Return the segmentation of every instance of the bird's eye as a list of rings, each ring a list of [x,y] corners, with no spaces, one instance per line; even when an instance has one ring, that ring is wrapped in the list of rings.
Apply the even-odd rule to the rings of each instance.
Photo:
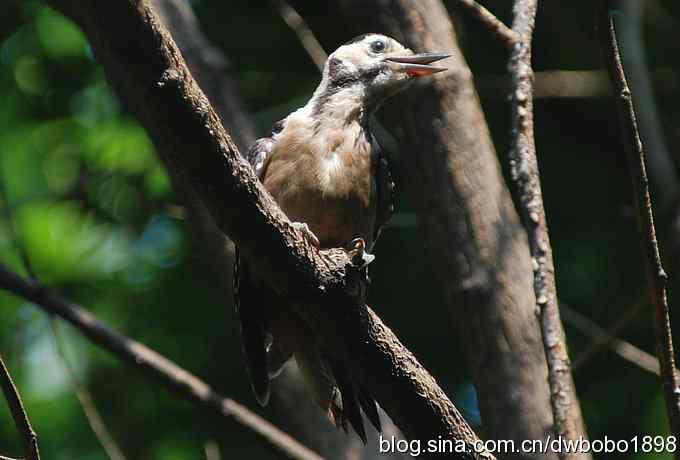
[[[372,42],[371,42],[370,46],[371,50],[375,53],[381,53],[385,50],[386,46],[386,45],[385,41],[381,40],[376,40]]]

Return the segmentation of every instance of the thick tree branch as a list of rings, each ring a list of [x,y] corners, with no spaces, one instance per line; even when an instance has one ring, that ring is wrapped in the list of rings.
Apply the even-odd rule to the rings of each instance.
[[[241,149],[246,148],[254,142],[254,130],[252,121],[245,110],[230,71],[227,58],[205,36],[197,19],[187,0],[154,0],[153,5],[179,47],[192,73],[219,115],[226,130],[233,133],[237,145]],[[399,453],[384,453],[372,447],[378,443],[378,434],[372,431],[367,432],[369,447],[365,446],[357,436],[347,436],[331,424],[310,395],[304,383],[299,369],[291,363],[277,379],[274,388],[272,407],[283,419],[283,427],[306,445],[329,458],[351,458],[357,460],[403,458]],[[187,188],[175,183],[177,194],[185,199],[197,237],[212,264],[221,289],[225,292],[225,304],[229,304],[231,300],[233,257],[233,245],[217,227],[207,209],[198,199],[187,200]],[[382,421],[383,436],[404,439],[389,418],[383,415]],[[300,39],[307,35],[297,34]],[[233,308],[233,304],[224,306]]]
[[[6,399],[8,404],[17,429],[22,437],[24,448],[24,452],[26,456],[26,460],[40,460],[39,448],[38,447],[37,436],[32,427],[29,420],[18,391],[4,362],[0,355],[0,386]]]
[[[248,164],[243,161],[206,99],[192,78],[177,48],[146,1],[121,0],[101,1],[50,0],[52,4],[73,19],[83,28],[114,89],[145,127],[166,160],[192,183],[222,230],[236,242],[262,278],[278,293],[297,301],[297,310],[330,346],[333,350],[345,356],[355,378],[368,389],[397,424],[411,438],[428,439],[440,436],[465,441],[469,446],[478,439],[434,380],[375,314],[363,304],[362,297],[354,292],[361,279],[344,249],[318,251],[291,224],[259,182]]]
[[[177,394],[191,402],[231,419],[262,437],[266,442],[289,458],[303,460],[320,460],[320,457],[262,418],[237,402],[220,395],[198,378],[161,355],[142,344],[119,334],[98,320],[91,314],[80,306],[53,294],[37,282],[25,279],[0,264],[0,288],[12,293],[33,303],[48,313],[66,320],[91,341],[120,359],[136,367],[157,380],[173,393]]]
[[[438,0],[341,0],[340,6],[354,32],[385,32],[418,52],[431,51],[452,54],[446,62],[448,71],[388,102],[379,115],[387,125],[399,124],[404,134],[399,138],[399,167],[404,188],[415,204],[421,233],[419,240],[431,262],[445,300],[444,307],[459,335],[475,381],[485,434],[492,439],[543,439],[550,433],[552,421],[545,359],[536,317],[530,305],[534,304],[531,273],[531,261],[525,235],[502,177],[496,154],[472,79],[472,74],[458,45],[456,35],[444,5]],[[315,28],[319,35],[324,33],[323,23]],[[550,454],[538,458],[555,458]],[[452,366],[459,366],[456,357]]]
[[[600,28],[605,59],[615,91],[615,99],[622,128],[623,142],[632,182],[643,251],[651,301],[655,308],[655,326],[657,346],[657,354],[659,361],[668,416],[672,433],[676,436],[680,436],[680,384],[675,366],[674,350],[666,288],[667,278],[662,263],[655,231],[653,210],[646,169],[644,148],[639,134],[633,100],[626,78],[617,41],[615,14],[611,2],[606,1],[601,13]],[[680,458],[680,451],[676,449],[675,458]]]
[[[511,101],[512,105],[512,133],[510,159],[512,180],[517,190],[519,210],[527,230],[532,257],[536,303],[535,307],[541,325],[543,342],[547,361],[555,434],[569,440],[575,440],[586,435],[571,372],[565,337],[558,307],[552,253],[543,202],[534,140],[533,121],[533,74],[531,64],[531,47],[537,4],[537,0],[516,0],[514,4],[514,18],[512,27],[520,40],[512,50],[508,66],[512,79]],[[560,452],[560,458],[582,458],[585,454]]]

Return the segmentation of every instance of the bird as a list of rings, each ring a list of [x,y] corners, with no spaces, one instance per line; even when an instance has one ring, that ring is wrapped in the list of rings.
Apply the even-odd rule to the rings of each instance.
[[[386,99],[406,89],[415,79],[447,70],[432,64],[450,56],[442,53],[415,53],[392,38],[381,34],[369,33],[352,39],[330,54],[325,64],[320,83],[307,103],[274,125],[269,136],[256,141],[245,155],[261,182],[294,225],[318,248],[347,247],[361,250],[365,265],[373,260],[372,250],[381,230],[392,216],[394,187],[387,162],[370,128],[370,118]],[[353,379],[344,360],[326,346],[323,341],[295,311],[290,302],[273,292],[252,271],[247,260],[237,252],[234,273],[234,292],[237,315],[240,321],[242,350],[252,389],[259,403],[264,407],[269,401],[272,380],[279,374],[287,361],[294,358],[315,400],[331,421],[347,432],[347,421],[365,444],[366,436],[361,415],[361,410],[379,432],[380,421],[375,400],[368,390]]]

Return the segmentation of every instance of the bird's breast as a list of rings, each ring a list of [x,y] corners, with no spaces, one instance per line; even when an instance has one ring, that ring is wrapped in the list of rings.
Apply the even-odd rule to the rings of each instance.
[[[284,132],[275,145],[263,181],[265,186],[291,220],[307,223],[324,247],[345,245],[355,238],[360,237],[371,243],[376,214],[376,194],[375,171],[376,164],[370,143],[362,138],[335,133],[306,137],[288,134]]]

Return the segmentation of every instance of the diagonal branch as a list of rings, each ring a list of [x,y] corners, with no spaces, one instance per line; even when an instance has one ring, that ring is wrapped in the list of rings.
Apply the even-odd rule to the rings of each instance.
[[[279,294],[296,300],[297,311],[334,350],[347,356],[351,373],[376,399],[407,436],[416,439],[431,439],[441,436],[460,441],[471,447],[479,440],[434,380],[397,338],[363,302],[362,289],[355,289],[361,280],[346,251],[341,249],[319,251],[310,244],[301,232],[297,231],[258,181],[249,165],[242,159],[209,103],[191,76],[179,51],[147,1],[123,0],[98,1],[50,0],[51,4],[76,21],[84,30],[113,87],[126,105],[145,127],[165,160],[192,183],[222,230],[236,242],[262,278]],[[471,448],[472,454],[459,454],[467,458],[483,455]]]
[[[39,449],[38,450],[37,436],[32,427],[29,420],[18,391],[4,362],[0,355],[0,385],[7,401],[16,426],[23,439],[24,451],[27,460],[40,460]]]
[[[444,308],[456,330],[474,378],[485,435],[491,439],[510,439],[518,444],[527,439],[544,439],[551,432],[552,420],[545,360],[538,323],[532,307],[534,300],[530,255],[525,233],[503,179],[499,162],[473,81],[473,76],[458,43],[455,30],[443,2],[439,0],[342,0],[337,2],[348,26],[357,34],[369,30],[390,35],[413,50],[446,52],[452,56],[447,60],[448,72],[435,75],[430,82],[386,103],[379,115],[389,127],[397,126],[399,156],[397,162],[403,187],[417,212],[420,235],[415,239],[422,245],[444,299],[443,306],[426,306],[427,311],[438,316],[437,308]],[[327,31],[326,22],[336,21],[335,16],[311,27],[323,38]],[[544,460],[557,457],[551,452],[535,456]],[[451,366],[461,366],[460,357],[454,356]]]
[[[285,0],[271,0],[277,9],[282,18],[286,23],[294,32],[311,59],[320,71],[323,71],[324,66],[327,59],[327,54],[304,20],[296,10]]]
[[[634,192],[634,201],[636,206],[651,300],[655,308],[655,325],[658,357],[671,432],[676,436],[680,436],[680,384],[675,368],[674,351],[666,286],[667,278],[662,263],[655,231],[653,210],[647,174],[644,147],[640,138],[632,96],[625,75],[616,36],[616,23],[611,2],[603,2],[600,25],[604,53],[612,84],[615,89],[615,98],[622,128],[624,147]],[[676,449],[675,458],[680,458],[680,452]]]
[[[653,374],[659,375],[660,373],[658,361],[654,356],[639,348],[629,342],[611,334],[611,331],[603,328],[586,316],[577,311],[570,308],[562,303],[560,306],[561,314],[566,324],[570,324],[583,333],[593,339],[593,343],[590,350],[602,343],[604,347],[608,347],[623,359],[639,367],[644,370]],[[572,367],[575,372],[582,364],[581,356],[590,354],[585,352],[574,360]]]
[[[261,436],[266,442],[289,458],[301,460],[320,460],[320,457],[262,418],[237,402],[223,397],[198,378],[161,355],[142,344],[119,334],[98,320],[91,314],[80,306],[53,294],[37,282],[25,279],[0,264],[0,289],[4,289],[33,303],[48,313],[59,317],[69,322],[92,342],[105,349],[123,361],[133,365],[160,382],[170,391],[181,396],[191,402],[231,419]]]
[[[512,109],[512,134],[510,155],[511,177],[518,194],[518,207],[526,228],[533,262],[536,309],[541,326],[543,343],[547,361],[555,434],[567,440],[575,440],[586,435],[579,404],[574,386],[563,328],[557,303],[557,296],[552,253],[543,203],[533,130],[533,73],[531,65],[531,45],[538,0],[515,0],[513,29],[521,41],[512,50],[508,66],[512,81],[511,95]],[[586,454],[561,452],[559,458],[578,458]]]
[[[519,40],[517,35],[513,30],[509,28],[491,12],[475,0],[456,0],[457,3],[472,14],[493,34],[510,50]]]
[[[585,366],[594,356],[608,347],[615,347],[614,342],[623,331],[637,316],[646,304],[646,303],[640,300],[637,300],[624,310],[614,323],[610,325],[607,329],[602,331],[602,334],[598,334],[588,348],[575,357],[572,364],[572,369],[575,370]],[[566,320],[568,315],[564,315]]]
[[[63,368],[79,403],[82,409],[88,424],[95,437],[110,460],[127,460],[127,458],[109,430],[99,410],[96,405],[93,397],[89,390],[81,381],[68,359],[63,344],[63,338],[60,333],[59,326],[56,322],[54,317],[50,315],[49,320],[53,341],[55,351],[61,362]]]

